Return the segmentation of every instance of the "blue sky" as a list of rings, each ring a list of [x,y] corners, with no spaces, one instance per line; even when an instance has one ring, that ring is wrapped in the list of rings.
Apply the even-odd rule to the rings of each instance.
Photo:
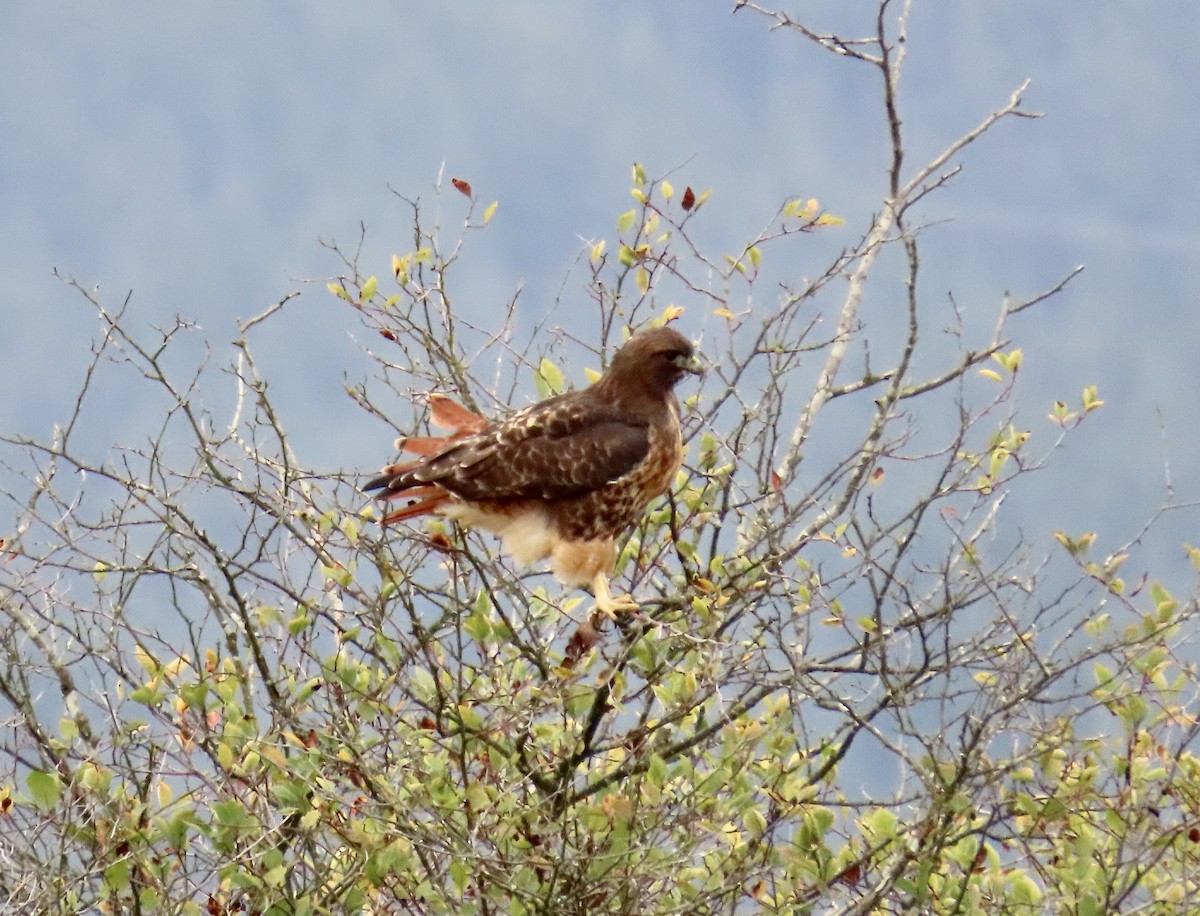
[[[383,276],[392,252],[408,248],[407,212],[390,190],[428,200],[438,172],[469,179],[481,198],[501,202],[492,226],[474,240],[457,277],[459,300],[482,322],[523,286],[521,320],[527,324],[586,303],[580,276],[563,282],[585,239],[612,237],[615,215],[628,207],[629,164],[637,159],[655,175],[683,165],[678,182],[716,189],[702,230],[715,249],[732,248],[765,224],[785,197],[811,194],[848,220],[845,238],[814,243],[814,254],[852,242],[882,198],[885,163],[876,78],[721,2],[312,3],[76,4],[45,0],[8,0],[0,33],[0,379],[0,430],[42,435],[66,415],[95,325],[82,300],[50,275],[54,268],[94,287],[114,309],[131,290],[130,320],[162,326],[178,313],[204,326],[223,365],[237,318],[255,315],[293,289],[303,293],[258,345],[302,457],[321,468],[374,467],[384,461],[391,435],[349,407],[341,385],[370,371],[351,338],[355,321],[323,288],[339,266],[317,237],[352,243],[365,222],[364,263]],[[1200,498],[1198,375],[1200,133],[1193,95],[1200,80],[1200,11],[1180,3],[1090,4],[916,0],[902,101],[913,161],[924,159],[995,107],[1026,77],[1034,79],[1025,101],[1045,119],[1007,123],[964,157],[965,174],[928,206],[927,217],[945,221],[927,237],[925,283],[989,314],[1004,290],[1032,294],[1082,262],[1088,269],[1056,303],[1015,327],[1027,356],[1023,398],[1035,418],[1053,400],[1097,382],[1108,404],[1029,490],[1041,528],[1105,528],[1107,548],[1134,531],[1163,499],[1162,462],[1169,459],[1181,498]],[[872,2],[830,0],[792,5],[822,29],[860,21]],[[122,401],[117,387],[106,442],[144,434],[154,406]],[[1151,545],[1176,563],[1179,540],[1200,540],[1193,510],[1171,518]]]

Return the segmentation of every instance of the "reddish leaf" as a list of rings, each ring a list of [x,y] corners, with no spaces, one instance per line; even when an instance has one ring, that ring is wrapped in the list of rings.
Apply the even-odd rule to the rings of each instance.
[[[976,872],[980,871],[986,862],[986,850],[982,845],[977,852],[972,864],[972,872]]]
[[[578,627],[566,646],[563,664],[565,668],[572,668],[583,655],[599,641],[599,634],[591,620],[587,620]]]
[[[778,494],[782,492],[783,486],[783,482],[782,478],[778,472],[772,469],[770,476],[770,479],[772,490]]]
[[[387,329],[380,329],[379,334],[386,339],[395,343],[396,337],[394,333]]]
[[[473,192],[470,184],[464,180],[456,178],[452,178],[451,181],[453,186],[466,197],[471,198]]]
[[[843,870],[837,877],[836,881],[848,885],[858,885],[862,878],[862,869],[860,863],[853,863]]]
[[[540,847],[544,842],[541,835],[534,833],[527,828],[522,828],[522,834],[532,847]]]
[[[639,752],[646,743],[648,736],[646,730],[640,727],[635,727],[628,732],[621,744],[625,748],[631,752],[635,753]]]
[[[695,204],[696,196],[693,190],[689,185],[685,189],[681,202],[682,209],[689,212]]]

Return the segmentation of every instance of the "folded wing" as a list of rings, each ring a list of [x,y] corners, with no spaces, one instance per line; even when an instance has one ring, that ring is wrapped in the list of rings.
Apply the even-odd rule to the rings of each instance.
[[[460,440],[418,462],[394,466],[367,484],[366,489],[386,489],[398,496],[414,488],[434,485],[465,500],[495,502],[533,498],[549,500],[567,499],[594,491],[632,471],[647,457],[650,445],[648,421],[607,405],[569,394],[544,402]]]

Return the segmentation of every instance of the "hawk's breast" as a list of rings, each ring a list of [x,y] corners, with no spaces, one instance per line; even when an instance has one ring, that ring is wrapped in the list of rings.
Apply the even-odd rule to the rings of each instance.
[[[671,403],[668,422],[652,423],[649,429],[649,449],[645,458],[629,472],[598,489],[578,497],[559,501],[548,507],[559,536],[572,541],[614,539],[638,521],[650,502],[669,488],[682,462],[682,449],[677,407]]]

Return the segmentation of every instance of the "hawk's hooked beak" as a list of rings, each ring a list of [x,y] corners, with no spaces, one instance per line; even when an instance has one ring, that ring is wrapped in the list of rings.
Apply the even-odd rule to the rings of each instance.
[[[674,360],[675,365],[683,372],[701,377],[706,372],[705,367],[697,355],[694,352],[692,355],[685,357],[681,355]]]

